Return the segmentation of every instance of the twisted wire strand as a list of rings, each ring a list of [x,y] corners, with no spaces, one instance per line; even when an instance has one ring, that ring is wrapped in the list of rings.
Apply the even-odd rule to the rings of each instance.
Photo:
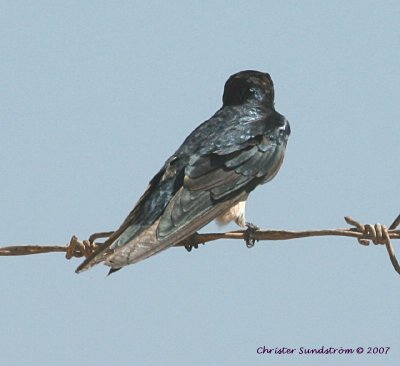
[[[396,272],[400,274],[400,266],[397,260],[391,239],[400,239],[400,230],[395,230],[400,224],[400,214],[389,227],[379,223],[374,225],[364,224],[347,216],[344,220],[355,228],[345,229],[311,230],[303,231],[267,230],[255,230],[251,234],[251,239],[255,241],[264,240],[286,240],[298,238],[321,236],[330,236],[328,235],[355,237],[361,245],[368,246],[371,242],[376,245],[385,245],[392,264]],[[0,248],[0,256],[6,256],[25,255],[56,252],[65,252],[66,259],[88,257],[102,244],[94,242],[100,238],[107,238],[113,234],[112,231],[92,234],[88,240],[79,240],[75,235],[71,238],[70,242],[67,246],[59,245],[43,246],[35,245],[11,246]],[[196,248],[199,244],[203,244],[220,239],[240,239],[249,240],[249,232],[245,230],[222,233],[194,234],[184,242],[177,243],[175,246],[193,247]]]

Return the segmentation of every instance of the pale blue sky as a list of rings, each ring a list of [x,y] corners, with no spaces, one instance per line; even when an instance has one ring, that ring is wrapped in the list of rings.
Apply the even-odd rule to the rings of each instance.
[[[0,15],[0,123],[0,217],[1,245],[65,243],[73,233],[84,239],[94,231],[114,229],[121,223],[152,177],[190,131],[220,108],[224,83],[230,74],[247,68],[269,72],[275,82],[277,110],[290,120],[292,131],[283,168],[273,181],[257,189],[249,198],[247,218],[263,228],[303,229],[344,227],[343,215],[350,215],[365,222],[390,224],[400,210],[399,197],[400,2],[396,1],[357,1],[335,2],[307,1],[205,1],[192,4],[182,1],[68,1],[2,1]],[[80,260],[66,261],[61,253],[26,257],[0,258],[2,283],[0,330],[0,354],[4,365],[299,365],[393,365],[400,359],[399,308],[400,276],[393,271],[384,247],[362,247],[355,240],[331,237],[257,244],[251,251],[240,241],[222,241],[189,253],[176,247],[106,278],[103,265],[80,275],[73,273]],[[272,347],[392,347],[387,355],[320,356],[282,355],[257,356],[258,346]],[[213,223],[205,231],[217,230]]]

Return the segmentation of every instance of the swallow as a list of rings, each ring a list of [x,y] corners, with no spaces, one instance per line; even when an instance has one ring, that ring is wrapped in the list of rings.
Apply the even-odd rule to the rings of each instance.
[[[167,160],[162,168],[151,180],[147,189],[118,229],[77,268],[76,272],[81,272],[101,262],[111,267],[110,274],[123,267],[143,260],[187,239],[214,219],[222,225],[234,220],[240,227],[246,227],[245,208],[247,197],[256,187],[269,181],[276,175],[283,161],[290,132],[290,125],[286,118],[275,110],[273,81],[268,73],[250,70],[245,70],[230,76],[224,87],[222,106],[212,117],[197,127],[184,141],[175,153]]]

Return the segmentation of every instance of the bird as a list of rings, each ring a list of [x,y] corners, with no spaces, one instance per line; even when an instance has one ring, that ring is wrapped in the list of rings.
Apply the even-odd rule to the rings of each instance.
[[[110,274],[128,265],[137,263],[188,239],[199,230],[215,219],[218,223],[223,224],[233,221],[242,228],[254,226],[246,222],[245,215],[246,201],[251,191],[274,178],[282,164],[290,132],[290,125],[287,119],[275,110],[273,81],[268,73],[252,70],[244,70],[230,76],[225,84],[222,99],[222,106],[212,117],[201,124],[191,133],[151,180],[146,190],[118,229],[77,268],[76,273],[84,271],[101,262],[110,267]]]

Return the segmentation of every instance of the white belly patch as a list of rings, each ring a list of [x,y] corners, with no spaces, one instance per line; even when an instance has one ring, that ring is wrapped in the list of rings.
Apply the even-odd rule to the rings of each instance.
[[[241,201],[234,206],[232,207],[223,214],[216,218],[216,220],[219,225],[223,225],[227,224],[232,221],[236,221],[234,222],[241,227],[245,227],[246,225],[245,214],[245,209],[246,201]]]

